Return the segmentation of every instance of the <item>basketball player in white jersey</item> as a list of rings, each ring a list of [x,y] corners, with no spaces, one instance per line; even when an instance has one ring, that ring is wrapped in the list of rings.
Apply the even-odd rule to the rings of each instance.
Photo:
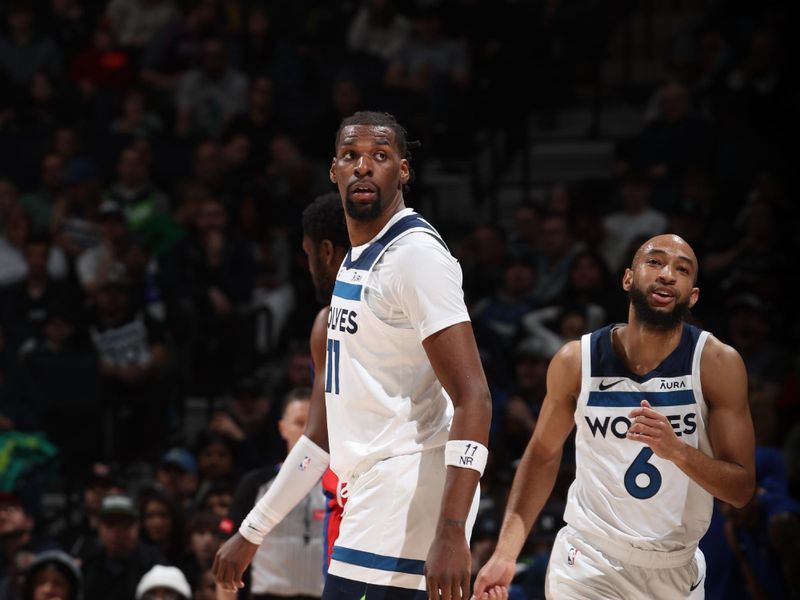
[[[338,133],[330,175],[339,190],[345,210],[351,247],[337,276],[329,317],[325,372],[317,374],[325,386],[331,469],[348,485],[348,500],[325,586],[323,598],[462,598],[468,594],[470,563],[468,537],[477,507],[477,484],[486,462],[491,402],[461,289],[461,270],[436,231],[404,204],[403,190],[411,177],[404,129],[388,114],[364,112],[344,120]],[[239,586],[239,564],[225,563],[214,572],[222,586]],[[240,528],[242,536],[264,529],[264,515],[251,513]]]
[[[569,491],[564,527],[557,536],[550,559],[545,589],[548,599],[703,599],[704,559],[696,544],[709,526],[714,496],[737,507],[747,504],[754,492],[754,437],[747,396],[747,378],[743,362],[737,351],[683,320],[698,299],[697,260],[689,244],[675,235],[661,235],[648,240],[637,252],[621,281],[630,298],[628,324],[607,326],[563,347],[553,358],[548,370],[546,395],[537,425],[514,479],[496,552],[476,577],[474,593],[479,600],[491,586],[508,586],[514,574],[515,563],[532,525],[550,493],[560,464],[563,442],[576,426],[576,478]]]

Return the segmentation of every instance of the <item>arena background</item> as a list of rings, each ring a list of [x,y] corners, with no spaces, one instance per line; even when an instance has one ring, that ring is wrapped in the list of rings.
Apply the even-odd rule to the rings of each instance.
[[[338,122],[359,108],[392,112],[422,146],[411,153],[416,176],[406,200],[436,225],[462,264],[465,291],[493,396],[491,463],[483,482],[482,509],[473,542],[475,569],[489,556],[514,468],[535,423],[548,359],[566,340],[627,315],[619,277],[641,239],[666,230],[683,236],[699,254],[701,299],[691,318],[740,351],[747,365],[758,448],[759,495],[744,514],[718,510],[705,546],[709,562],[707,598],[786,598],[798,593],[800,454],[797,288],[798,221],[796,168],[798,72],[788,58],[798,51],[789,2],[729,0],[545,0],[305,1],[54,0],[0,4],[0,569],[0,600],[20,598],[28,563],[42,550],[58,547],[81,560],[88,586],[98,567],[93,519],[103,493],[125,491],[145,511],[150,495],[167,496],[171,534],[159,550],[186,573],[198,599],[208,598],[208,558],[224,536],[215,529],[243,472],[278,462],[285,451],[275,426],[287,391],[310,383],[308,333],[317,305],[301,248],[300,212],[317,195],[334,189],[326,177]],[[574,467],[568,448],[555,491],[524,551],[514,592],[518,598],[541,599],[544,568]],[[142,545],[154,541],[143,522]],[[134,585],[142,573],[129,566]]]

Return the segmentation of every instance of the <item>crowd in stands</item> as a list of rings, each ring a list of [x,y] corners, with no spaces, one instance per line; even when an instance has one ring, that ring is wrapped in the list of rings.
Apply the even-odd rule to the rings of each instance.
[[[406,200],[413,207],[425,193],[425,161],[475,157],[479,130],[503,131],[512,153],[529,115],[548,125],[558,108],[574,101],[572,84],[614,31],[637,4],[590,1],[368,0],[341,2],[226,0],[9,0],[0,4],[0,600],[45,599],[43,588],[61,590],[61,598],[215,598],[210,568],[216,549],[234,529],[223,525],[242,475],[280,463],[287,450],[279,429],[283,399],[312,382],[307,338],[317,304],[301,248],[300,213],[317,195],[333,190],[327,173],[340,120],[363,108],[391,111],[423,145],[411,159],[419,176]],[[465,294],[494,400],[490,463],[482,483],[481,509],[473,540],[474,574],[491,553],[515,466],[537,422],[549,360],[562,344],[628,314],[620,276],[643,239],[667,231],[682,235],[699,255],[701,297],[691,319],[742,353],[747,368],[757,441],[757,495],[743,510],[717,502],[706,548],[708,598],[787,598],[800,593],[800,326],[794,301],[799,220],[791,152],[798,138],[798,78],[788,59],[794,43],[788,2],[706,2],[701,23],[676,30],[663,85],[620,91],[640,107],[643,125],[636,135],[616,140],[615,174],[603,180],[554,181],[493,220],[450,226],[446,205],[435,223],[463,267]],[[553,495],[529,539],[511,596],[519,600],[543,598],[544,570],[575,466],[568,448]]]

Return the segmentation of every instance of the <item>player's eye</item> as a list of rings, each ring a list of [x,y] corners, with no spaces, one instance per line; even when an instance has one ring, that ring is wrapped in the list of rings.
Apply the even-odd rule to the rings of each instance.
[[[374,155],[377,160],[385,160],[387,156],[385,152],[381,151],[377,152]]]

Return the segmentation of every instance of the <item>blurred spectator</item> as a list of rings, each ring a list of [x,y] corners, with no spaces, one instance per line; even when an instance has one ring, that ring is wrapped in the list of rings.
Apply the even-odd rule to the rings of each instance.
[[[341,74],[336,78],[331,86],[330,95],[318,117],[314,119],[311,126],[306,129],[304,146],[314,158],[327,161],[333,155],[334,147],[333,141],[340,124],[343,120],[358,111],[364,109],[364,101],[362,87],[355,77],[345,72]]]
[[[74,158],[68,162],[64,193],[58,200],[52,211],[51,222],[51,234],[58,245],[71,258],[77,257],[83,251],[99,243],[99,233],[95,223],[100,200],[100,174],[97,167],[92,161],[81,158]]]
[[[214,0],[197,0],[187,7],[186,16],[176,15],[152,37],[142,53],[140,77],[142,81],[156,90],[172,95],[176,88],[180,75],[200,62],[202,39],[217,32],[218,18],[218,3]]]
[[[193,600],[218,600],[216,582],[212,571],[209,569],[203,573],[196,585],[195,583]]]
[[[347,44],[350,51],[356,53],[361,53],[379,58],[383,62],[390,63],[397,59],[404,48],[411,33],[411,23],[407,17],[398,11],[396,4],[393,0],[362,0],[353,18],[347,34]]]
[[[509,236],[509,252],[514,255],[519,256],[524,256],[534,261],[536,251],[540,237],[541,222],[540,220],[541,214],[534,204],[527,203],[521,203],[514,209],[512,227]]]
[[[65,175],[65,161],[62,156],[54,152],[47,152],[42,156],[39,180],[39,188],[35,191],[24,194],[20,197],[19,202],[30,220],[32,232],[37,233],[48,230],[52,209],[62,192]]]
[[[22,600],[80,600],[82,596],[82,580],[80,572],[74,560],[70,555],[58,550],[52,550],[40,553],[36,556],[26,572]]]
[[[197,436],[196,445],[196,452],[200,485],[197,495],[198,499],[203,498],[211,487],[218,485],[231,485],[235,484],[240,473],[237,463],[236,448],[234,443],[228,436],[209,431],[203,431]]]
[[[603,256],[594,250],[584,249],[575,254],[570,267],[567,286],[560,300],[561,304],[577,304],[583,306],[586,312],[587,330],[592,331],[614,320],[623,320],[625,316],[617,306],[625,304],[620,301],[617,282],[613,279]]]
[[[504,418],[502,443],[512,459],[521,456],[535,427],[537,417],[546,392],[546,378],[547,368],[552,355],[541,341],[535,338],[528,338],[519,343],[513,358],[515,379],[514,385],[510,390],[510,396],[506,402],[504,415],[497,415]]]
[[[717,500],[708,532],[701,541],[701,547],[708,558],[706,596],[710,600],[735,600],[797,597],[800,590],[800,574],[798,560],[800,556],[800,503],[789,495],[785,467],[779,451],[772,448],[756,447],[756,468],[757,490],[750,503],[739,509]]]
[[[274,464],[284,452],[278,435],[277,422],[279,417],[273,409],[271,396],[262,377],[246,377],[236,382],[232,403],[229,411],[217,411],[212,417],[208,427],[210,431],[229,437],[236,443],[240,466],[246,471],[266,464]]]
[[[122,482],[114,467],[105,463],[95,463],[90,468],[88,473],[77,479],[82,485],[82,500],[79,520],[76,526],[66,532],[63,538],[63,546],[72,556],[82,559],[94,551],[98,543],[98,532],[100,521],[99,513],[104,499],[111,495],[119,495],[123,493]]]
[[[17,553],[30,552],[36,553],[55,548],[55,544],[51,541],[37,535],[34,515],[30,514],[17,495],[7,492],[0,492],[0,579],[5,576]]]
[[[85,100],[93,99],[96,95],[108,92],[119,92],[129,87],[133,80],[134,75],[129,55],[123,50],[117,47],[113,31],[107,21],[99,20],[95,27],[91,47],[85,49],[76,56],[69,67],[69,79],[72,84],[77,86]]]
[[[118,460],[129,461],[134,459],[155,458],[159,454],[166,435],[166,384],[164,376],[170,360],[164,328],[135,306],[131,293],[131,281],[121,268],[111,268],[99,285],[95,299],[97,309],[90,328],[91,339],[97,355],[103,384],[103,396],[106,414],[115,424],[113,439],[106,440],[107,450]]]
[[[579,304],[564,304],[550,306],[527,313],[521,320],[522,329],[529,337],[536,340],[536,344],[542,346],[543,352],[552,356],[565,344],[570,341],[579,340],[582,335],[589,332],[588,323],[587,307]]]
[[[160,565],[154,565],[140,580],[136,588],[136,600],[191,600],[192,592],[184,574],[176,567]]]
[[[53,251],[47,236],[34,236],[25,240],[23,250],[25,275],[21,281],[0,288],[0,319],[9,349],[15,352],[29,341],[34,342],[42,337],[48,308],[54,304],[60,303],[78,319],[81,307],[79,295],[69,282],[55,279],[50,273],[48,268],[52,261]]]
[[[230,388],[238,369],[246,368],[247,348],[240,348],[239,309],[249,302],[253,287],[254,268],[252,256],[246,243],[228,230],[228,217],[225,208],[216,200],[209,199],[202,202],[195,214],[192,231],[188,237],[178,242],[164,258],[164,289],[168,310],[181,343],[186,344],[192,376],[192,386],[198,393],[216,395]]]
[[[102,203],[98,209],[97,222],[100,233],[100,243],[83,251],[77,258],[75,266],[78,279],[85,293],[90,297],[99,290],[100,284],[108,278],[112,270],[120,268],[124,254],[130,241],[130,230],[122,206],[115,201],[107,200]]]
[[[156,472],[155,482],[165,495],[185,513],[190,510],[198,490],[199,483],[197,462],[192,452],[182,447],[173,447],[161,456]]]
[[[246,111],[248,82],[243,74],[228,65],[227,50],[221,40],[211,38],[203,42],[200,67],[184,73],[179,82],[176,94],[176,134],[182,136],[190,134],[203,137],[219,138],[235,116]]]
[[[494,293],[492,297],[480,299],[471,309],[474,320],[481,321],[509,345],[517,333],[522,316],[531,311],[536,305],[533,298],[537,282],[535,269],[531,262],[521,257],[510,257],[504,263],[502,286]]]
[[[126,48],[140,49],[147,45],[161,28],[179,15],[178,10],[172,0],[110,0],[106,7],[106,14],[120,44]]]
[[[628,249],[635,239],[664,233],[667,225],[667,219],[664,213],[650,206],[650,183],[641,173],[631,172],[623,177],[619,184],[619,191],[622,202],[622,210],[604,216],[602,224],[605,231],[602,252],[613,275],[621,275],[622,269],[627,268]]]
[[[550,214],[544,216],[541,221],[540,236],[536,266],[537,284],[534,295],[536,302],[541,305],[547,304],[555,300],[563,294],[568,282],[568,276],[573,257],[581,248],[581,244],[574,239],[569,220],[564,215]]]
[[[323,520],[325,513],[325,499],[319,482],[312,491],[291,510],[281,522],[272,529],[256,552],[249,571],[250,581],[249,585],[254,599],[275,597],[303,599],[321,597],[323,584]],[[279,469],[279,465],[256,468],[245,475],[236,489],[229,515],[234,527],[238,527],[255,504],[267,491],[272,484]],[[298,388],[291,391],[284,400],[281,419],[278,424],[280,436],[285,444],[285,452],[291,451],[304,432],[308,420],[310,388]],[[223,598],[233,598],[235,595],[225,594]]]
[[[117,163],[117,172],[118,178],[103,194],[103,199],[117,202],[122,208],[133,231],[141,231],[145,229],[151,219],[168,214],[170,209],[169,199],[164,192],[157,188],[151,180],[150,166],[145,155],[133,145],[122,150]]]
[[[274,104],[274,86],[272,80],[264,75],[253,78],[249,91],[247,110],[232,119],[228,127],[228,133],[233,134],[241,134],[247,136],[251,146],[252,161],[257,164],[265,164],[267,160],[269,144],[283,129],[277,116]],[[319,136],[319,129],[314,133]]]
[[[182,558],[184,538],[184,533],[181,512],[177,505],[157,488],[145,488],[138,496],[138,509],[141,516],[141,537],[144,541],[158,549],[161,553],[171,564],[175,564]]]
[[[148,138],[162,132],[164,126],[161,117],[156,113],[148,110],[147,97],[141,89],[133,88],[128,90],[122,100],[120,114],[112,120],[109,129],[112,134],[125,135],[134,138]]]
[[[7,33],[0,33],[0,72],[4,72],[12,85],[12,92],[27,89],[37,72],[52,75],[58,75],[62,67],[60,51],[50,38],[38,36],[34,26],[34,9],[28,2],[14,1],[9,3],[5,12]]]
[[[478,224],[465,240],[458,254],[464,274],[464,283],[466,300],[468,305],[477,300],[491,295],[498,286],[501,280],[502,268],[506,253],[506,242],[505,235],[502,229],[496,225],[490,223]]]
[[[95,551],[85,558],[82,564],[85,598],[133,598],[137,585],[142,576],[155,565],[165,563],[165,558],[155,549],[139,541],[139,515],[131,499],[126,496],[105,496],[99,514],[99,545]]]
[[[233,488],[230,484],[224,483],[216,483],[208,486],[198,503],[198,509],[202,512],[207,512],[215,515],[221,520],[227,517],[233,494]]]
[[[204,573],[211,568],[216,553],[222,543],[220,535],[220,519],[216,515],[206,512],[197,512],[191,518],[188,525],[188,552],[180,566],[181,571],[185,574],[191,586],[196,588]]]

